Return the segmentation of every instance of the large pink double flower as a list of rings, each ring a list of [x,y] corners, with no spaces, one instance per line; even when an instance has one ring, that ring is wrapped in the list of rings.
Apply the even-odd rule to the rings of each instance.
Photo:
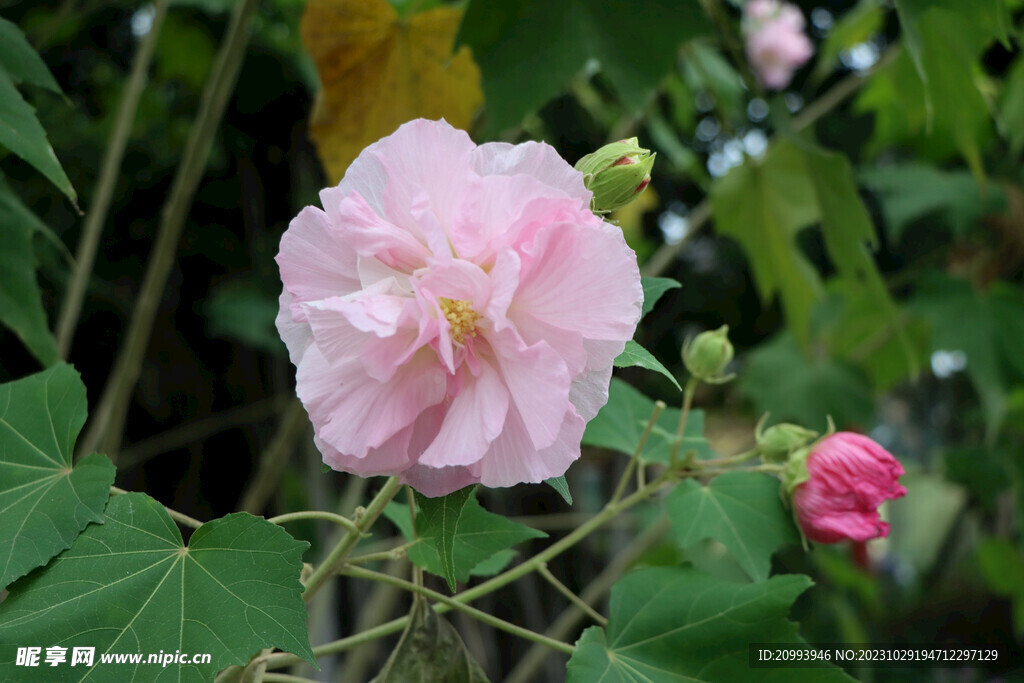
[[[612,363],[633,334],[641,312],[642,292],[636,259],[617,228],[594,216],[582,177],[550,147],[541,143],[475,145],[466,134],[441,121],[415,120],[361,152],[338,186],[320,192],[324,210],[308,206],[293,220],[282,239],[278,260],[284,285],[277,325],[297,369],[297,391],[313,422],[317,447],[330,467],[363,475],[394,474],[428,496],[443,495],[472,483],[503,487],[562,475],[578,456],[584,426],[606,401]]]

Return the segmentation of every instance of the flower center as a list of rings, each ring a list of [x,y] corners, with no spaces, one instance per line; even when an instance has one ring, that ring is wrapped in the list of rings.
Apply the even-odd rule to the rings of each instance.
[[[475,337],[477,333],[475,323],[481,316],[472,309],[469,301],[463,300],[454,300],[440,296],[439,300],[443,314],[449,323],[451,336],[456,343],[463,344],[466,336]]]

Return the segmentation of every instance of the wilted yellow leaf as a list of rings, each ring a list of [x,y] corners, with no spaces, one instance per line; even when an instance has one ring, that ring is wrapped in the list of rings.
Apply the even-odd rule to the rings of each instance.
[[[444,7],[401,18],[385,0],[309,0],[301,24],[302,40],[316,64],[323,88],[315,106],[310,131],[329,176],[337,183],[355,156],[367,145],[393,132],[400,124],[419,117],[435,119],[443,118],[457,128],[467,128],[483,99],[479,84],[480,73],[466,46],[452,56],[452,47],[462,14],[461,10]]]

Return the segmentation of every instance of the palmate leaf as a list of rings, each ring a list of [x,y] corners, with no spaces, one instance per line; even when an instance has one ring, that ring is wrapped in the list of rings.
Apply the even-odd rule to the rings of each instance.
[[[75,370],[64,363],[47,370],[0,386],[0,587],[4,587],[34,568],[46,564],[51,558],[70,546],[81,530],[91,522],[103,522],[103,512],[114,477],[114,467],[105,456],[93,454],[71,466],[74,441],[86,418],[86,390]]]
[[[729,472],[716,477],[705,487],[690,478],[682,482],[666,497],[666,505],[674,534],[683,548],[705,538],[714,538],[726,547],[752,579],[759,581],[769,578],[771,554],[784,545],[800,542],[791,514],[784,506],[779,495],[779,480],[766,474],[751,472]]]
[[[306,542],[295,541],[284,529],[246,513],[235,513],[208,523],[194,532],[187,547],[165,509],[149,496],[134,493],[113,497],[106,509],[106,524],[89,526],[71,546],[45,569],[12,585],[9,596],[0,606],[0,643],[43,646],[94,647],[98,663],[101,653],[174,652],[211,654],[212,663],[164,668],[152,665],[111,664],[75,670],[68,663],[60,671],[66,681],[157,681],[209,681],[221,669],[246,662],[253,653],[264,647],[276,647],[296,654],[316,665],[307,640],[306,615],[299,579]],[[15,647],[0,647],[0,680],[54,681],[51,667],[14,667]]]
[[[794,600],[813,583],[803,575],[778,576],[762,582],[747,584],[733,583],[706,575],[691,568],[661,567],[634,571],[612,587],[608,629],[595,626],[585,630],[568,665],[568,683],[656,683],[705,681],[719,683],[730,681],[853,681],[840,669],[760,669],[754,672],[748,666],[748,647],[750,643],[802,642],[795,624],[785,618]]]
[[[628,12],[618,0],[475,0],[469,4],[457,41],[472,47],[474,58],[480,67],[487,108],[485,136],[491,137],[519,123],[523,117],[557,95],[591,58],[597,61],[614,91],[632,112],[643,108],[663,77],[671,70],[680,44],[711,29],[698,0],[631,0]]]
[[[546,537],[545,533],[484,510],[475,497],[475,487],[467,487],[446,496],[432,499],[417,494],[416,536],[421,540],[407,551],[410,561],[433,574],[444,577],[454,592],[456,581],[467,581],[471,575],[485,575],[499,571],[512,559],[506,551],[512,546],[529,539]],[[414,540],[408,507],[393,501],[384,510],[385,516],[394,523],[408,540]]]

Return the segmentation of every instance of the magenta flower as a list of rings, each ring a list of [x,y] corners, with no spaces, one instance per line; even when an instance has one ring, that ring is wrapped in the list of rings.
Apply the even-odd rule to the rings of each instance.
[[[804,64],[814,54],[813,46],[804,33],[804,18],[797,6],[777,0],[750,0],[744,8],[743,29],[746,36],[746,48],[748,61],[765,87],[771,89],[782,89],[788,85],[795,70]]]
[[[814,446],[806,460],[808,479],[794,488],[792,499],[797,519],[808,539],[822,543],[833,543],[845,540],[862,541],[889,535],[889,525],[881,521],[877,509],[882,502],[902,497],[908,492],[897,480],[904,472],[902,466],[890,453],[868,437],[850,432],[839,432],[824,438]]]
[[[476,482],[495,487],[561,476],[579,455],[584,426],[607,400],[612,363],[633,334],[641,312],[642,292],[636,258],[619,229],[594,216],[582,177],[550,147],[541,143],[475,145],[466,134],[442,121],[412,120],[362,152],[338,186],[320,192],[324,210],[308,206],[289,224],[277,258],[284,286],[277,326],[297,370],[297,392],[313,422],[316,443],[329,467],[362,475],[396,475],[429,497],[443,495]]]

